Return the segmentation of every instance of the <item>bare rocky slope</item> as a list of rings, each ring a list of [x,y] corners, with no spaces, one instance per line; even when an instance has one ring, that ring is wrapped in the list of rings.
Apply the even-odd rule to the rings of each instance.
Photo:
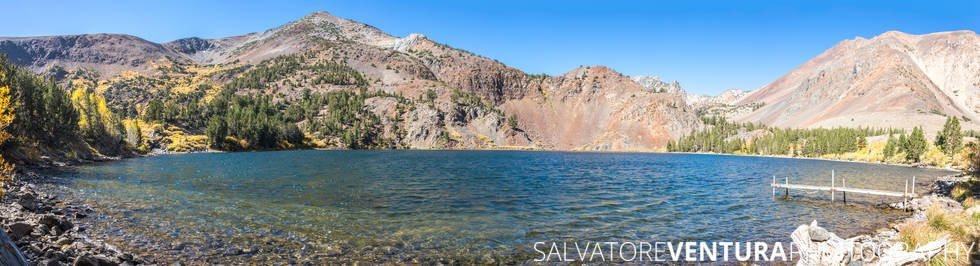
[[[863,126],[909,128],[922,125],[929,132],[941,129],[946,116],[956,116],[965,121],[964,128],[977,128],[980,117],[980,37],[972,31],[943,32],[921,35],[911,35],[895,31],[891,31],[870,39],[860,38],[843,41],[780,78],[744,97],[737,104],[757,104],[762,106],[751,112],[737,116],[738,121],[757,122],[780,127],[806,127]]]
[[[160,44],[154,43],[134,36],[117,34],[86,34],[79,35],[32,37],[16,37],[12,38],[0,37],[0,51],[6,54],[13,63],[31,68],[36,71],[47,70],[54,66],[59,66],[66,69],[82,67],[90,69],[103,73],[117,73],[124,70],[146,71],[150,62],[169,58],[178,59],[183,58],[181,54]]]
[[[43,73],[88,77],[86,82],[98,88],[116,110],[141,110],[151,99],[165,95],[210,95],[239,74],[284,56],[296,56],[303,67],[331,62],[356,71],[365,80],[357,85],[314,82],[317,72],[301,70],[285,73],[273,80],[274,85],[242,89],[239,93],[272,95],[278,101],[297,102],[305,89],[315,92],[354,91],[364,88],[375,95],[365,100],[365,108],[380,116],[384,138],[393,140],[400,147],[424,149],[437,148],[520,148],[574,150],[662,150],[666,142],[702,125],[685,101],[682,93],[647,89],[628,77],[602,66],[579,68],[561,76],[530,75],[491,59],[435,42],[420,34],[395,37],[369,25],[337,17],[325,12],[316,12],[296,21],[266,31],[218,39],[187,38],[159,44],[128,35],[100,34],[40,37],[0,38],[0,52],[8,53],[13,62]]]

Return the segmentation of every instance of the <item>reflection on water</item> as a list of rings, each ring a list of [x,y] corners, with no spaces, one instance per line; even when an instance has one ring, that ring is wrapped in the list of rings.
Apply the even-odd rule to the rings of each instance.
[[[849,200],[867,204],[831,205],[826,194],[793,191],[794,200],[771,199],[771,176],[789,176],[792,183],[829,185],[830,170],[835,169],[838,180],[846,178],[848,186],[903,191],[905,179],[917,175],[921,184],[948,172],[879,165],[789,159],[681,154],[586,153],[490,151],[291,151],[274,152],[162,156],[83,166],[54,174],[65,179],[65,193],[97,205],[101,214],[85,221],[92,232],[107,235],[111,242],[152,259],[167,260],[179,255],[181,260],[208,262],[281,260],[289,262],[318,261],[415,262],[501,262],[525,260],[534,254],[531,245],[537,241],[677,241],[682,240],[785,241],[796,226],[816,219],[837,232],[863,232],[904,215],[900,212],[876,209],[869,206],[888,199],[849,195]]]

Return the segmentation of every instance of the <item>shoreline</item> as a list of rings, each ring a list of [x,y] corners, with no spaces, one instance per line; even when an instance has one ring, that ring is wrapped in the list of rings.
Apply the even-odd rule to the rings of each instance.
[[[962,170],[949,167],[939,167],[927,165],[901,164],[882,162],[875,162],[854,160],[850,160],[826,158],[802,157],[796,157],[781,155],[762,155],[740,154],[719,153],[701,152],[663,152],[669,154],[685,154],[708,155],[728,156],[749,157],[775,158],[788,159],[811,160],[836,162],[859,163],[863,164],[880,165],[914,168],[918,168],[942,170],[954,172],[962,172]]]
[[[29,169],[18,170],[14,178],[3,183],[6,188],[3,198],[0,198],[0,221],[6,229],[2,233],[7,234],[21,256],[27,260],[28,265],[129,265],[144,264],[143,260],[108,243],[103,239],[94,237],[87,233],[87,228],[79,225],[79,220],[87,218],[99,212],[90,204],[86,204],[73,199],[61,199],[57,195],[40,186],[48,176],[38,173],[39,169],[24,167]]]
[[[900,238],[900,228],[913,223],[927,221],[926,211],[936,205],[948,211],[950,207],[962,209],[960,203],[950,197],[951,188],[962,182],[968,182],[970,176],[962,174],[941,176],[932,182],[927,193],[906,202],[897,202],[886,204],[887,208],[899,210],[907,210],[908,215],[889,222],[886,227],[876,229],[871,233],[864,234],[858,233],[846,239],[819,226],[815,219],[810,225],[801,225],[790,234],[794,243],[801,248],[801,261],[806,257],[806,264],[836,264],[845,265],[856,262],[864,264],[879,265],[906,265],[906,263],[927,263],[933,256],[937,256],[947,247],[944,238],[922,246],[916,247],[911,251],[903,250],[904,244]],[[817,240],[813,231],[822,231],[824,236]],[[924,251],[923,247],[934,246]],[[852,232],[839,232],[845,235]],[[933,247],[937,244],[941,246]]]

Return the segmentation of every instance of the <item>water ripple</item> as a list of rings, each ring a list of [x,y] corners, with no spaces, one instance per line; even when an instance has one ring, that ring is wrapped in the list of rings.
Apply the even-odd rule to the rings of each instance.
[[[350,259],[376,262],[431,261],[487,254],[506,256],[532,251],[523,249],[535,241],[608,241],[613,240],[672,241],[676,240],[787,241],[789,232],[798,225],[817,219],[832,230],[847,232],[877,227],[903,214],[869,207],[885,199],[855,196],[848,199],[866,204],[830,205],[825,194],[792,191],[793,200],[772,199],[769,184],[773,175],[791,177],[791,183],[828,184],[831,169],[850,186],[902,191],[905,178],[917,175],[922,182],[945,173],[940,171],[876,165],[787,159],[675,154],[462,151],[294,151],[274,152],[164,156],[82,166],[55,173],[72,197],[97,203],[104,214],[85,221],[95,232],[104,234],[125,247],[161,254],[193,254],[203,262],[230,259],[215,251],[235,247],[257,251],[240,256],[242,261],[306,258],[313,261],[343,254]],[[184,243],[185,251],[172,251],[176,242]]]

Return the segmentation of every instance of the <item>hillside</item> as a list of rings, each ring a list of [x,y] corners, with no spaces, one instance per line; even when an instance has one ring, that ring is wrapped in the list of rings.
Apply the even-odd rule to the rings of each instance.
[[[79,68],[87,68],[103,73],[112,74],[127,70],[146,71],[149,64],[159,60],[180,60],[183,55],[164,46],[134,36],[115,34],[85,34],[79,35],[14,38],[0,37],[0,51],[6,54],[12,62],[39,72],[57,66],[68,69]]]
[[[737,105],[755,104],[762,106],[752,112],[737,116],[735,121],[760,123],[781,127],[855,127],[859,126],[890,127],[910,129],[915,126],[924,126],[927,132],[933,132],[941,128],[947,116],[954,116],[964,120],[964,128],[978,128],[977,120],[980,116],[980,37],[972,31],[943,32],[921,35],[913,35],[892,31],[870,39],[858,38],[841,42],[780,78],[742,98]]]
[[[218,39],[186,38],[159,44],[128,35],[99,34],[67,36],[0,38],[0,52],[10,54],[11,61],[40,73],[54,75],[67,90],[88,89],[104,96],[113,112],[145,121],[146,148],[165,150],[200,150],[208,147],[202,135],[225,133],[229,139],[212,138],[210,146],[225,149],[257,149],[305,146],[351,148],[477,149],[490,148],[513,148],[579,150],[662,150],[668,141],[701,125],[680,94],[646,89],[632,79],[603,66],[581,68],[557,77],[530,75],[494,60],[436,42],[419,33],[397,38],[369,25],[337,17],[325,12],[316,12],[298,20],[266,31]],[[290,128],[296,125],[301,134]]]

